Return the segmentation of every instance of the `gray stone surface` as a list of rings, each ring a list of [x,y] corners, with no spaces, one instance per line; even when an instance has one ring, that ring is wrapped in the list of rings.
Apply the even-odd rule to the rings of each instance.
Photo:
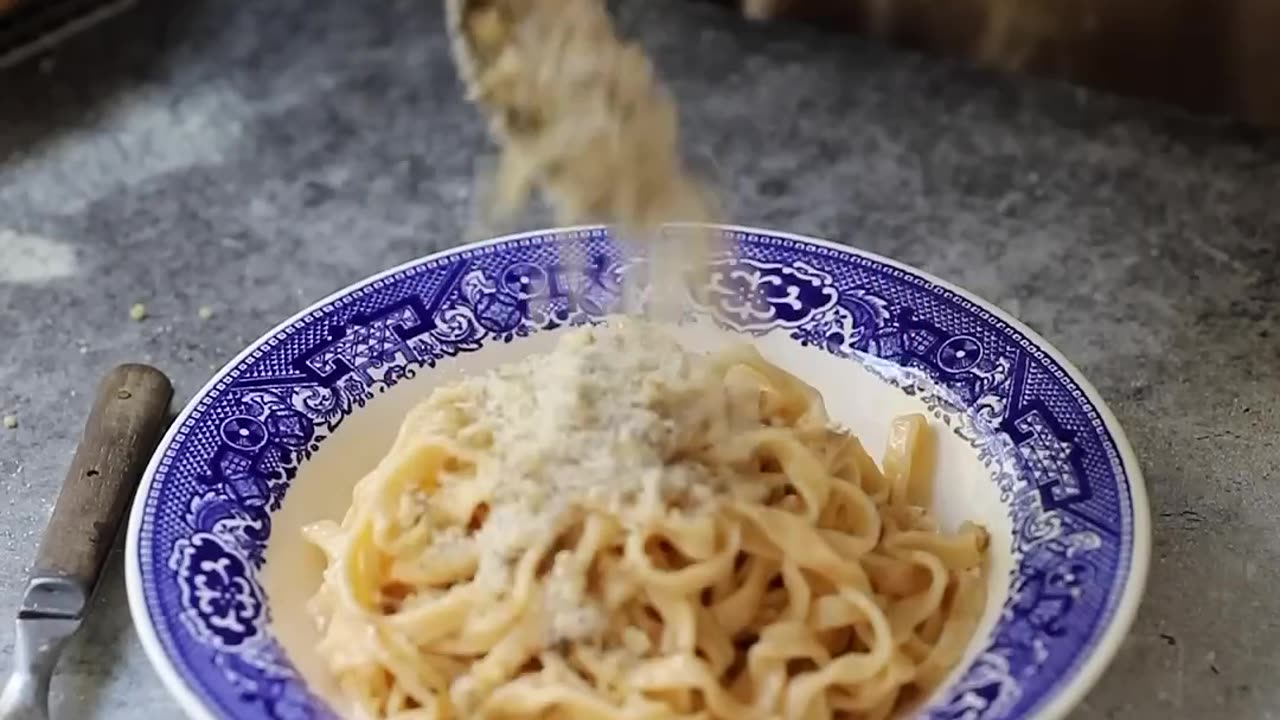
[[[736,221],[839,239],[918,265],[1004,306],[1050,339],[1092,379],[1126,427],[1147,474],[1156,529],[1149,591],[1132,637],[1075,718],[1259,718],[1280,716],[1280,563],[1280,410],[1280,292],[1276,284],[1280,236],[1280,145],[1226,124],[1034,81],[1000,78],[805,30],[747,26],[717,10],[678,0],[632,0],[621,5],[622,26],[650,46],[682,102],[691,152],[727,189]],[[305,304],[370,273],[458,241],[471,203],[473,170],[487,148],[474,114],[459,101],[436,2],[305,0],[174,0],[112,24],[43,65],[0,77],[0,413],[17,415],[19,428],[0,431],[0,614],[7,617],[76,440],[98,375],[120,360],[150,360],[172,374],[182,401],[248,340]],[[64,661],[56,685],[57,718],[175,717],[129,626],[118,555],[91,619]],[[0,667],[7,666],[13,638],[7,622],[0,623]],[[133,303],[147,303],[150,319],[130,321]]]

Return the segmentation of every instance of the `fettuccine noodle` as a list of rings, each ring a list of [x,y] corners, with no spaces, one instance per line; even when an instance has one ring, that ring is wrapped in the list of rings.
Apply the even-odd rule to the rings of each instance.
[[[312,605],[323,635],[318,649],[337,683],[348,717],[365,719],[538,718],[595,720],[887,718],[912,707],[938,686],[961,658],[984,608],[986,531],[972,523],[944,533],[929,515],[928,426],[919,414],[896,419],[881,470],[854,436],[830,423],[819,393],[746,346],[712,356],[689,353],[655,324],[627,320],[566,333],[554,351],[437,389],[407,418],[388,456],[357,485],[346,519],[309,526],[306,534],[328,557],[323,584]]]

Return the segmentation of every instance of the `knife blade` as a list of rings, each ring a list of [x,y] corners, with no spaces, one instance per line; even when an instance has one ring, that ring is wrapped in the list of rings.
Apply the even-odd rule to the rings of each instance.
[[[14,667],[0,697],[0,720],[43,720],[48,717],[49,683],[63,646],[82,624],[121,522],[166,422],[173,386],[161,371],[144,365],[129,364],[114,369],[102,380],[82,437],[39,548],[18,611],[15,628]]]

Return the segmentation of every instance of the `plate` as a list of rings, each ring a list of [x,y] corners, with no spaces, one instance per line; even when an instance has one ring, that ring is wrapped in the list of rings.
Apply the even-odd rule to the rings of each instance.
[[[343,515],[354,483],[387,449],[403,414],[435,385],[549,348],[558,332],[617,310],[623,279],[636,268],[602,228],[577,228],[511,236],[435,254],[347,288],[290,319],[247,348],[195,396],[156,451],[130,518],[126,568],[132,614],[149,657],[182,708],[193,718],[334,718],[331,689],[310,647],[316,636],[302,605],[318,585],[322,560],[299,537],[303,523]],[[972,518],[992,532],[989,607],[963,662],[919,714],[930,719],[1060,718],[1076,703],[1104,670],[1128,630],[1143,591],[1150,554],[1149,510],[1139,467],[1119,425],[1093,388],[1045,341],[996,308],[921,271],[840,245],[776,232],[720,226],[732,250],[714,259],[709,281],[690,288],[693,307],[683,331],[710,322],[750,340],[770,359],[823,391],[831,416],[860,435],[869,448],[883,446],[892,415],[924,411],[939,430],[935,504],[944,525]]]

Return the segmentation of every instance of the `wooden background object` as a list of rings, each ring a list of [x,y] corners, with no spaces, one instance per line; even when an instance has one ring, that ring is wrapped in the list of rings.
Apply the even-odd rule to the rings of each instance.
[[[54,575],[75,580],[89,593],[94,588],[119,526],[166,423],[172,388],[168,379],[157,370],[143,365],[125,365],[115,369],[104,378],[33,566],[33,576]]]
[[[1113,92],[1168,101],[1194,109],[1226,113],[1260,124],[1280,126],[1280,0],[741,0],[735,5],[764,19],[790,19],[815,22],[884,39],[889,43],[965,59],[990,68],[1050,76]]]

